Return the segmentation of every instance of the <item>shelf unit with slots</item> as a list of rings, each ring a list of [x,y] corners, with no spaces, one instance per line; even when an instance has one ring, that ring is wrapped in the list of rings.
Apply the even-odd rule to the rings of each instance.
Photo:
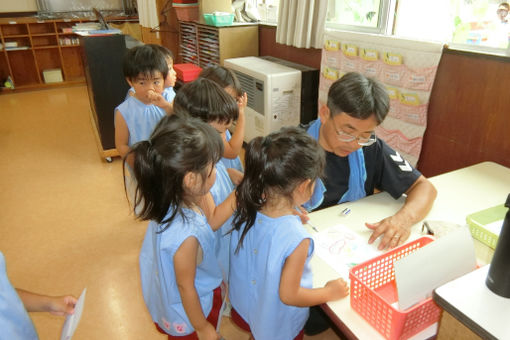
[[[74,19],[63,19],[39,20],[35,17],[18,17],[14,18],[0,18],[0,42],[3,46],[0,50],[0,90],[10,91],[3,84],[10,77],[16,90],[23,90],[75,84],[82,84],[86,81],[79,36],[69,31],[77,23],[95,21],[95,19],[84,18]],[[63,82],[51,83],[45,83],[43,70],[61,69]],[[17,47],[6,47],[5,43],[15,42]],[[124,21],[121,18],[115,21]]]
[[[249,24],[245,25],[236,25],[221,27],[212,26],[191,22],[179,21],[180,32],[179,36],[180,46],[180,55],[182,63],[192,63],[204,68],[210,65],[215,64],[223,65],[224,60],[230,58],[249,56],[258,56],[258,25]]]

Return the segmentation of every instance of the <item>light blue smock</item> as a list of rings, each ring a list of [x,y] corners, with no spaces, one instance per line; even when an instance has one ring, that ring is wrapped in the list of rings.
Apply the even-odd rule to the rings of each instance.
[[[130,96],[122,103],[116,107],[115,111],[119,111],[126,122],[129,132],[128,146],[131,146],[136,143],[143,140],[148,140],[156,125],[166,114],[166,111],[154,105],[146,105],[134,97]]]
[[[305,288],[312,288],[312,274],[309,262],[313,251],[313,240],[304,228],[298,216],[288,215],[277,218],[268,217],[261,213],[257,213],[255,223],[245,236],[242,247],[236,255],[235,251],[241,234],[238,230],[233,232],[231,238],[230,277],[229,296],[232,306],[249,325],[255,339],[287,340],[294,339],[303,328],[309,314],[309,307],[288,306],[282,302],[279,295],[279,287],[282,270],[286,259],[304,239],[310,239],[310,245],[301,280],[301,286]]]
[[[238,170],[242,172],[244,172],[243,165],[238,155],[237,157],[233,159],[225,158],[226,157],[221,158],[221,162],[225,165],[225,168],[233,168]],[[230,131],[226,129],[226,140],[230,142],[231,136]]]
[[[185,218],[178,213],[167,230],[161,233],[156,233],[162,229],[162,225],[152,220],[149,224],[139,257],[143,296],[153,321],[169,334],[176,336],[182,336],[195,332],[185,312],[177,285],[174,267],[174,255],[184,241],[190,237],[196,237],[203,251],[203,258],[201,263],[196,267],[195,288],[199,297],[203,313],[207,317],[212,309],[213,299],[213,290],[222,284],[222,276],[215,253],[216,238],[205,217],[189,209],[183,208]]]
[[[173,87],[166,87],[168,88],[164,88],[162,95],[166,101],[170,103],[173,102],[174,99],[176,94]]]
[[[230,247],[230,239],[231,235],[229,232],[232,228],[232,224],[233,216],[231,216],[219,229],[215,231],[216,241],[216,253],[223,276],[223,282],[228,283]],[[234,186],[222,162],[218,162],[216,165],[216,180],[211,189],[210,190],[212,196],[215,204],[218,205],[223,202],[234,189]]]
[[[0,252],[0,338],[3,339],[29,340],[38,339],[38,336],[31,320],[20,298],[15,289],[11,284],[7,275],[4,255]]]

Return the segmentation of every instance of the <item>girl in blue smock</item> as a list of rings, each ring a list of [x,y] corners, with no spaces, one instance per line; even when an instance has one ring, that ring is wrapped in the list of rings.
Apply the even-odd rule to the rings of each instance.
[[[221,139],[214,129],[207,124],[190,118],[173,115],[162,119],[149,139],[135,144],[131,151],[134,161],[133,171],[137,182],[135,197],[135,206],[140,206],[136,216],[143,220],[150,220],[140,254],[140,267],[143,296],[148,309],[159,331],[168,335],[168,339],[219,339],[216,329],[221,305],[221,292],[222,274],[216,255],[216,238],[213,231],[220,227],[233,212],[234,194],[226,198],[222,205],[215,207],[210,191],[216,179],[216,169],[214,165],[219,161],[223,150]]]
[[[309,316],[309,307],[348,296],[348,287],[345,281],[341,279],[330,281],[322,288],[312,288],[312,275],[309,263],[314,247],[312,238],[303,227],[299,217],[295,215],[295,208],[308,201],[313,191],[315,180],[321,176],[325,163],[324,153],[315,140],[299,128],[284,128],[265,137],[257,137],[248,144],[245,157],[245,175],[237,189],[237,208],[234,218],[234,230],[231,237],[230,278],[229,296],[232,306],[232,320],[243,329],[251,332],[255,339],[289,340],[303,338],[303,328]]]
[[[236,76],[232,70],[219,65],[212,65],[205,68],[198,77],[208,79],[216,83],[228,93],[236,102],[238,106],[238,115],[236,119],[235,131],[232,135],[227,128],[232,124],[227,125],[222,134],[225,149],[223,157],[221,161],[227,169],[232,168],[237,170],[243,173],[243,167],[239,155],[243,144],[245,125],[245,109],[247,105],[247,94],[243,90]]]

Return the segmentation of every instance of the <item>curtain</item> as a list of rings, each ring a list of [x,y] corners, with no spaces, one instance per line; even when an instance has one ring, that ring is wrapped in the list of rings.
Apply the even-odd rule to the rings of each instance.
[[[328,1],[320,0],[280,0],[278,19],[276,34],[276,42],[287,45],[294,46],[300,48],[322,48],[323,35],[327,10],[327,5]]]
[[[151,28],[155,28],[159,26],[159,19],[156,4],[156,0],[137,0],[139,18],[139,22],[142,27]]]

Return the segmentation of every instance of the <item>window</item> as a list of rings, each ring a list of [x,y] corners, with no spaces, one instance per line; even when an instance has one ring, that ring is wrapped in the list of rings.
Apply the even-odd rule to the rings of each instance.
[[[278,12],[279,0],[257,0],[257,6],[260,17],[262,23],[272,24],[276,25],[278,21]]]
[[[345,1],[333,0],[328,0],[328,10],[326,18],[326,27],[334,29],[351,30],[374,33],[389,34],[388,29],[391,25],[389,18],[390,9],[394,5],[395,1],[381,0],[349,0]]]
[[[448,43],[454,47],[486,51],[499,53],[506,52],[510,54],[509,42],[510,24],[510,17],[505,5],[501,6],[502,0],[362,0],[328,0],[328,10],[326,22],[326,28],[391,35],[418,40],[430,40]]]

